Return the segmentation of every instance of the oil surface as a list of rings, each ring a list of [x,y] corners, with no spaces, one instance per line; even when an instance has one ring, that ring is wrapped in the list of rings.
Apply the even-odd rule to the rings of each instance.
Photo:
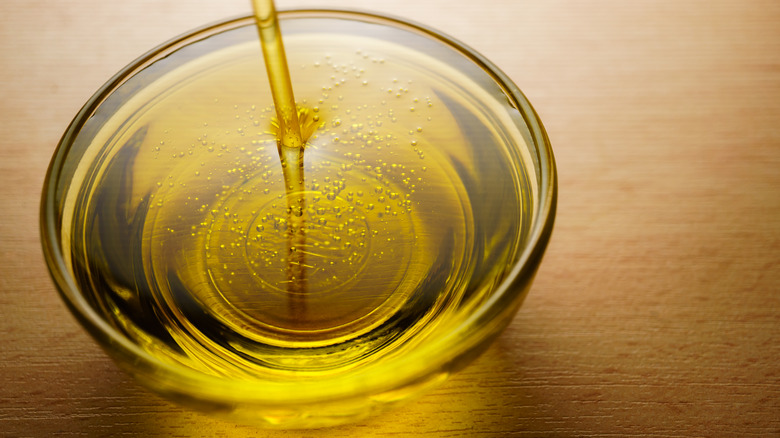
[[[243,27],[215,35],[163,59],[135,76],[105,102],[83,129],[92,134],[85,155],[95,163],[75,170],[88,182],[80,192],[68,195],[73,208],[70,260],[78,280],[107,320],[155,357],[208,373],[242,379],[263,378],[283,379],[344,373],[401,353],[464,315],[463,309],[487,300],[515,255],[527,230],[527,193],[516,191],[529,178],[512,163],[523,159],[507,148],[528,134],[507,128],[518,114],[505,99],[495,99],[503,91],[481,80],[483,70],[464,70],[462,56],[419,35],[369,23],[300,18],[284,23],[290,69],[298,102],[302,137],[307,139],[303,163],[303,191],[287,191],[277,143],[279,124],[269,91],[254,29]],[[300,265],[306,280],[291,288],[290,264]],[[290,236],[302,231],[306,242],[290,245]],[[293,205],[302,205],[299,214],[290,214]]]

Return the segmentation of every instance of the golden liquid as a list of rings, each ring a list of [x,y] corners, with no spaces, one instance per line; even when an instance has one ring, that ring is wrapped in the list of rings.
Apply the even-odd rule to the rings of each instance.
[[[529,225],[525,213],[531,194],[517,189],[531,178],[513,164],[526,159],[508,147],[529,135],[514,127],[519,114],[479,69],[456,53],[420,35],[373,24],[302,17],[284,22],[287,55],[299,105],[310,110],[301,112],[302,138],[308,138],[303,159],[304,191],[291,193],[280,162],[275,110],[269,86],[262,80],[264,68],[253,29],[242,27],[210,37],[156,63],[123,84],[82,128],[85,153],[93,165],[82,164],[74,171],[85,178],[82,190],[66,194],[75,216],[63,219],[69,226],[70,263],[82,288],[105,319],[152,355],[208,374],[243,379],[325,378],[343,374],[401,354],[462,319],[468,310],[489,298],[521,246]],[[289,266],[300,263],[306,281],[297,281]],[[288,214],[297,201],[302,207],[298,222]],[[303,235],[306,241],[290,244],[291,236]]]
[[[278,118],[279,128],[279,142],[281,148],[288,148],[297,152],[296,157],[302,157],[303,146],[306,139],[302,137],[301,128],[297,113],[297,109],[285,51],[283,41],[273,0],[253,0],[254,14],[264,58],[270,87]],[[281,159],[285,162],[285,153],[280,153]]]
[[[303,137],[281,33],[273,0],[253,0],[254,15],[262,49],[273,102],[276,110],[278,130],[277,135],[277,144],[287,196],[287,288],[290,312],[294,319],[305,319],[306,307],[306,257],[308,248],[306,244],[306,219],[303,214],[306,206],[304,163],[304,148],[307,138]],[[311,129],[305,131],[308,135]]]

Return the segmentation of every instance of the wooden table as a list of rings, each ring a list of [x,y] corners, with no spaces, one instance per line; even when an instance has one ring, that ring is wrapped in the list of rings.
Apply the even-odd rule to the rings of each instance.
[[[501,67],[525,91],[546,124],[558,161],[560,192],[556,230],[531,294],[510,327],[482,357],[441,388],[397,411],[351,426],[307,432],[268,432],[231,424],[182,409],[146,392],[116,367],[69,314],[49,278],[41,254],[38,230],[39,193],[48,161],[62,132],[85,100],[115,72],[152,46],[202,24],[250,12],[249,1],[72,0],[67,2],[4,0],[0,6],[0,365],[0,436],[195,436],[346,437],[427,435],[445,437],[577,436],[780,436],[780,2],[769,0],[598,0],[591,2],[540,0],[484,0],[467,3],[447,0],[396,0],[367,5],[359,0],[327,1],[328,5],[367,8],[412,18],[443,30],[479,50]],[[280,9],[315,3],[310,1],[276,0]]]

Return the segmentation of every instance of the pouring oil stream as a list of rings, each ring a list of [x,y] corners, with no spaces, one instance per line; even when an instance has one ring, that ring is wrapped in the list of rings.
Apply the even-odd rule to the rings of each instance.
[[[306,309],[305,247],[306,243],[304,212],[305,208],[304,151],[305,141],[302,134],[284,47],[275,6],[273,0],[253,0],[254,16],[260,38],[266,69],[278,120],[277,144],[283,172],[287,197],[287,282],[286,286],[289,297],[289,308],[290,316],[297,320],[305,319]]]

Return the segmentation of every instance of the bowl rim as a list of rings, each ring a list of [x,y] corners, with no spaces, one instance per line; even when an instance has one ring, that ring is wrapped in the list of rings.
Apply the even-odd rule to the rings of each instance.
[[[491,297],[480,305],[449,334],[436,338],[434,343],[407,356],[393,359],[391,377],[381,377],[382,373],[372,370],[360,380],[359,388],[355,387],[355,377],[334,379],[330,385],[301,381],[295,383],[295,391],[291,391],[290,383],[279,384],[262,381],[231,380],[201,373],[188,368],[161,361],[134,344],[99,316],[82,296],[63,259],[58,224],[62,214],[57,209],[59,177],[72,141],[88,118],[109,94],[136,73],[165,55],[214,34],[253,24],[254,18],[248,15],[223,20],[191,30],[152,49],[124,67],[95,92],[76,115],[59,141],[45,177],[40,208],[40,230],[44,256],[51,276],[63,300],[72,313],[103,347],[111,345],[110,353],[123,355],[133,359],[137,369],[153,374],[158,385],[157,390],[179,392],[207,400],[264,404],[273,402],[275,406],[348,399],[361,395],[381,393],[420,382],[434,375],[449,372],[448,364],[477,350],[487,336],[496,337],[505,326],[491,326],[490,322],[502,313],[515,310],[501,307],[510,303],[514,285],[523,279],[530,284],[551,237],[557,204],[557,171],[549,138],[536,112],[520,89],[496,66],[475,50],[449,35],[405,18],[354,9],[306,9],[279,10],[279,20],[306,17],[327,17],[380,23],[416,32],[437,40],[463,54],[490,75],[522,115],[531,135],[537,155],[538,209],[534,214],[527,240],[514,264]],[[488,329],[473,332],[469,327],[487,323]]]

